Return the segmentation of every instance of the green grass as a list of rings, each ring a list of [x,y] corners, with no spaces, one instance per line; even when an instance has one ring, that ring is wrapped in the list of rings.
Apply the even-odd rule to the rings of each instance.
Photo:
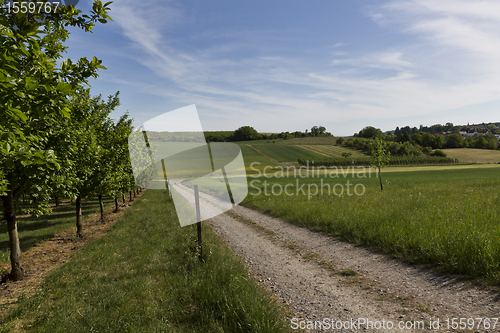
[[[336,144],[338,138],[336,137],[305,137],[301,138],[297,138],[288,140],[283,140],[276,143],[287,145],[332,145]]]
[[[436,266],[446,272],[463,274],[475,278],[483,278],[493,284],[500,285],[500,180],[500,168],[478,168],[474,169],[464,169],[382,173],[384,192],[380,191],[378,178],[360,178],[349,175],[345,179],[341,173],[338,178],[259,178],[250,188],[250,194],[242,204],[308,228],[325,232],[351,242],[367,245],[382,252],[390,253],[409,262]],[[328,192],[325,186],[323,195],[313,195],[308,199],[307,190],[309,185],[313,194],[316,186],[321,187],[321,181],[331,185],[342,184],[345,191],[341,197]],[[289,196],[272,194],[272,184],[291,185],[288,189]],[[347,195],[347,180],[351,185],[350,190],[352,194],[356,184],[364,184],[366,191],[363,195]],[[297,179],[300,186],[305,183],[304,194],[297,190],[296,183]],[[264,191],[264,181],[268,181],[267,196]],[[275,185],[274,193],[278,194],[280,186]],[[358,194],[363,189],[358,186]],[[336,193],[340,194],[339,186]]]
[[[464,163],[500,163],[500,150],[493,150],[470,148],[455,148],[453,149],[441,149],[446,153],[448,157],[455,158]]]
[[[74,202],[73,204],[58,207],[53,209],[51,215],[46,215],[38,217],[33,217],[21,218],[17,219],[19,239],[21,247],[21,251],[24,252],[39,244],[52,238],[56,235],[70,228],[75,227],[76,223],[76,210]],[[9,236],[8,236],[6,223],[0,224],[0,265],[10,262]],[[97,198],[89,198],[82,201],[82,215],[84,220],[93,214],[99,213],[99,203]],[[109,198],[104,198],[105,207],[109,207],[110,205],[114,205],[114,200]]]
[[[258,152],[254,149],[245,144],[237,143],[240,147],[244,160],[247,171],[252,171],[252,169],[262,169],[267,166],[273,167],[277,165],[267,157]],[[258,162],[252,166],[250,165],[254,162]]]
[[[339,158],[344,156],[341,154],[346,153],[350,153],[352,158],[361,157],[365,157],[367,156],[360,151],[355,149],[340,146],[328,145],[304,145],[303,147],[318,153],[325,155],[329,157],[335,157]]]
[[[323,156],[322,159],[313,159],[299,158],[297,162],[301,165],[310,166],[312,165],[329,167],[342,166],[368,166],[373,165],[373,160],[370,156],[358,157],[342,157],[338,158],[332,157],[327,157]],[[424,165],[449,165],[458,163],[458,161],[448,157],[421,155],[423,156],[391,156],[389,160],[386,164],[386,166],[398,166],[405,165],[409,166]]]
[[[256,148],[264,153],[281,162],[297,162],[298,158],[314,159],[316,160],[325,158],[325,156],[296,146],[282,145],[255,145]]]
[[[240,145],[244,145],[248,144],[252,145],[257,144],[277,144],[285,140],[281,139],[280,137],[279,139],[275,139],[271,140],[272,139],[266,140],[259,140],[241,141],[237,141],[233,142],[236,143]]]
[[[11,311],[1,327],[2,332],[24,331],[41,332],[282,332],[287,330],[282,315],[269,296],[260,289],[235,256],[207,226],[203,227],[203,244],[204,262],[198,260],[196,244],[196,226],[180,228],[172,202],[167,200],[166,191],[149,190],[112,227],[107,235],[86,246],[67,263],[52,273],[34,296],[25,299]]]

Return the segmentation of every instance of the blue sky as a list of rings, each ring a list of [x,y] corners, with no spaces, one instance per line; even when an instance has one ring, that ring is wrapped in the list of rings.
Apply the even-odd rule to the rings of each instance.
[[[100,72],[100,78],[90,81],[93,94],[110,95],[120,90],[121,105],[113,114],[116,118],[128,110],[136,126],[160,114],[195,103],[205,130],[232,130],[248,124],[261,132],[303,131],[319,124],[337,136],[351,135],[366,126],[375,126],[385,131],[400,126],[415,126],[449,122],[460,124],[500,121],[500,1],[422,0],[366,1],[328,0],[208,0],[158,1],[116,0],[111,6],[110,14],[114,21],[104,25],[97,25],[93,34],[73,30],[68,43],[68,57],[73,58],[97,56],[108,69]],[[91,0],[81,0],[77,8],[89,12]]]

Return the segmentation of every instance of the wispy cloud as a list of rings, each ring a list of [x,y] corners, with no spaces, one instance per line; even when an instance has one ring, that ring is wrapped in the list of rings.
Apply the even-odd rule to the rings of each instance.
[[[426,117],[450,110],[498,99],[500,88],[500,68],[497,64],[500,54],[500,37],[496,33],[500,28],[500,5],[497,1],[421,0],[390,1],[378,7],[367,7],[368,18],[379,24],[380,29],[405,37],[405,43],[371,47],[356,53],[350,48],[355,41],[347,40],[333,44],[325,42],[324,57],[309,58],[300,52],[289,52],[293,41],[288,31],[236,31],[208,30],[191,38],[200,41],[200,47],[187,46],[176,39],[172,31],[181,27],[192,20],[170,2],[155,1],[155,6],[146,7],[139,2],[126,0],[117,7],[112,16],[137,50],[137,61],[152,70],[158,77],[166,80],[165,86],[149,86],[150,93],[189,104],[197,103],[200,111],[209,110],[208,123],[219,130],[222,123],[227,128],[249,124],[263,131],[303,129],[304,125],[329,123],[337,127],[339,122],[360,121],[359,127],[372,123],[389,123],[389,119],[420,116]]]

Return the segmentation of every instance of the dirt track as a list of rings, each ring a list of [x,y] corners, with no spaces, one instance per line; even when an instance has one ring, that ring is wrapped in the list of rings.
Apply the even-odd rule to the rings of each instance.
[[[304,229],[238,205],[230,212],[213,218],[210,223],[223,237],[236,252],[244,257],[245,263],[263,286],[272,292],[280,303],[287,304],[292,313],[289,319],[298,318],[289,324],[295,328],[301,320],[320,321],[325,318],[346,321],[368,318],[374,325],[386,323],[386,329],[366,329],[366,325],[359,325],[346,330],[324,330],[340,332],[352,331],[369,332],[420,332],[424,331],[439,332],[454,331],[447,328],[446,318],[459,318],[498,318],[500,314],[499,296],[496,292],[486,290],[452,277],[436,275],[428,270],[406,264],[382,254],[375,254],[365,249]],[[397,329],[400,322],[404,324],[424,321],[425,330]],[[500,322],[495,329],[476,328],[479,323],[476,319],[472,332],[500,332]],[[429,322],[440,318],[440,329],[429,329]],[[395,326],[389,330],[389,321]]]

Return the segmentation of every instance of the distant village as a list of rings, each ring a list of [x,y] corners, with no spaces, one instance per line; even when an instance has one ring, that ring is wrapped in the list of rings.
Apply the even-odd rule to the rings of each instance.
[[[422,132],[428,132],[434,135],[441,135],[446,136],[452,134],[459,134],[465,139],[470,136],[477,135],[481,135],[492,134],[498,139],[500,139],[500,123],[484,123],[480,124],[454,125],[452,123],[448,123],[445,125],[436,124],[429,127],[420,125],[420,128],[415,127],[411,128],[408,126],[400,128],[398,127],[393,131],[386,132],[386,134],[392,134],[396,135],[399,133],[408,133],[409,135]]]

